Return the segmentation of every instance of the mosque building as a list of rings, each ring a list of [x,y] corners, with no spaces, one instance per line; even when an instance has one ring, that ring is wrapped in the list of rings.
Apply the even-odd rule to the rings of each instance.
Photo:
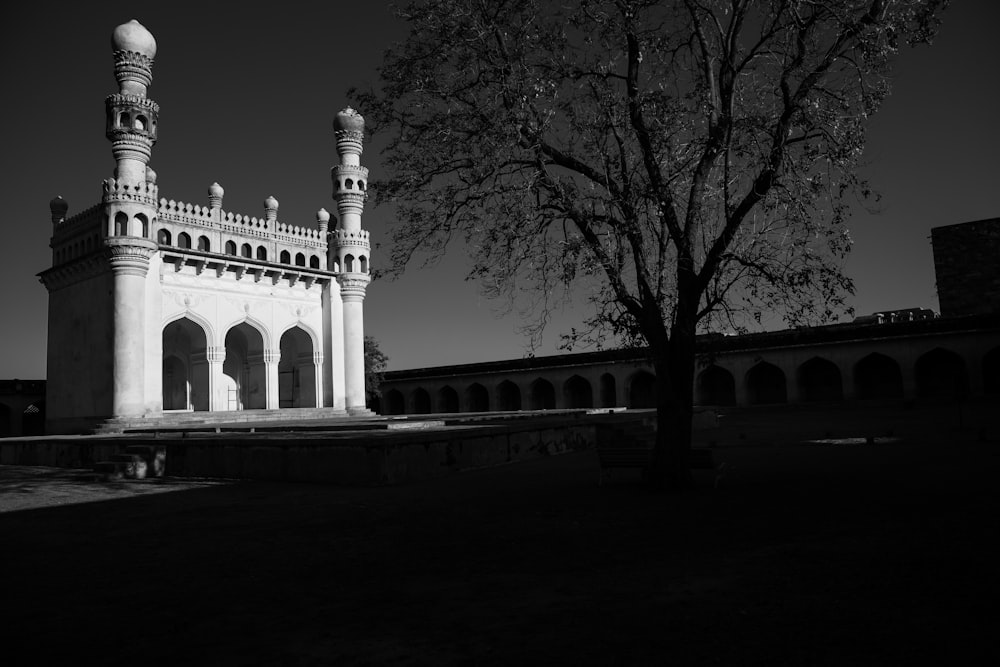
[[[106,132],[116,164],[113,176],[104,180],[101,202],[69,217],[68,203],[59,196],[52,201],[52,266],[39,275],[49,294],[46,404],[48,433],[70,433],[171,418],[176,411],[293,410],[292,414],[327,415],[368,414],[365,404],[363,303],[370,276],[370,241],[360,222],[367,194],[368,170],[362,165],[364,118],[350,107],[338,113],[333,122],[339,161],[331,170],[338,215],[319,209],[316,228],[281,223],[278,200],[267,197],[262,218],[223,209],[224,189],[214,182],[204,205],[161,199],[150,159],[158,135],[159,105],[148,97],[156,40],[136,19],[118,26],[111,37],[118,91],[106,98]]]

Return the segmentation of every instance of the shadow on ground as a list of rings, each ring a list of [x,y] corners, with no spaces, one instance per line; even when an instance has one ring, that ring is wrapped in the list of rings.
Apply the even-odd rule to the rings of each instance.
[[[617,473],[600,488],[595,453],[583,452],[399,487],[350,489],[306,484],[235,483],[113,500],[0,514],[4,655],[21,657],[4,664],[46,665],[95,660],[108,665],[501,665],[524,664],[862,665],[994,663],[998,656],[992,610],[1000,590],[996,570],[1000,533],[997,444],[946,440],[865,444],[727,447],[716,451],[727,467],[717,489],[709,473],[689,495],[667,496],[648,493],[629,472]]]

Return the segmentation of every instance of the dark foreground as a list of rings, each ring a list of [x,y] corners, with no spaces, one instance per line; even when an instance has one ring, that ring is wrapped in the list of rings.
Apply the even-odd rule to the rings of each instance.
[[[301,484],[235,483],[0,514],[0,603],[3,664],[272,665],[515,665],[524,664],[673,665],[843,665],[998,664],[1000,652],[995,638],[1000,534],[1000,442],[952,441],[743,447],[717,450],[727,472],[716,489],[709,473],[688,496],[660,496],[645,491],[629,471],[621,471],[599,488],[595,455],[584,452],[400,487],[349,489]]]

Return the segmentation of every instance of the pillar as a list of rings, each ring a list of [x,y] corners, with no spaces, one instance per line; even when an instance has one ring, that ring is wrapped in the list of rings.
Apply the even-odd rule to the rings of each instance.
[[[145,402],[145,282],[151,256],[157,249],[156,244],[141,238],[111,238],[106,240],[109,264],[113,273],[113,379],[112,416],[118,417],[143,415]]]

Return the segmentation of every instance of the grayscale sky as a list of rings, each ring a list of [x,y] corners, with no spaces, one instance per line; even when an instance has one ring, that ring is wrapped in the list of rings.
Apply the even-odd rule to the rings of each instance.
[[[104,132],[104,98],[115,90],[109,37],[115,26],[135,17],[154,34],[159,46],[148,96],[160,104],[159,138],[150,165],[157,171],[161,197],[205,205],[208,185],[217,180],[226,190],[224,210],[260,216],[268,194],[280,200],[279,220],[292,225],[314,225],[316,209],[335,210],[328,169],[337,161],[331,123],[336,111],[349,104],[347,88],[372,84],[383,51],[407,32],[382,2],[191,3],[178,0],[124,9],[120,3],[8,3],[0,12],[5,31],[2,42],[2,163],[3,239],[0,243],[0,378],[44,378],[48,295],[35,276],[50,265],[48,200],[59,194],[69,202],[71,215],[100,202],[102,180],[112,174],[114,163]],[[847,267],[858,289],[851,302],[858,314],[907,307],[937,308],[929,230],[936,226],[1000,216],[1000,86],[996,85],[1000,62],[1000,3],[995,0],[953,0],[935,45],[902,52],[895,66],[893,94],[870,124],[866,173],[883,196],[875,214],[858,208],[850,226],[855,245]],[[515,315],[498,316],[504,305],[481,298],[475,284],[464,281],[465,257],[459,246],[434,269],[411,269],[399,280],[373,282],[366,301],[366,332],[378,338],[394,369],[522,357],[528,352]],[[553,320],[536,355],[556,353],[560,334],[581,321],[582,311],[566,310]],[[386,243],[391,211],[368,208],[364,220],[374,242]],[[374,183],[379,177],[379,158],[374,144],[362,157]]]

